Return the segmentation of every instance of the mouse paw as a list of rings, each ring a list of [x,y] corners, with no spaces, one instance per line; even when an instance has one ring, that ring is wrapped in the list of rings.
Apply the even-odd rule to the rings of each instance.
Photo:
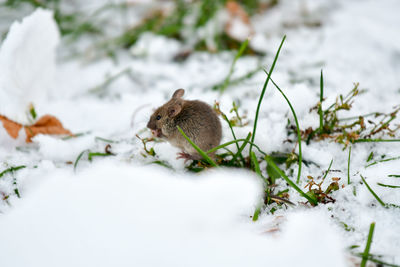
[[[193,160],[194,158],[189,154],[185,152],[180,152],[176,154],[178,155],[176,159],[184,159],[184,163],[185,163],[189,160]]]

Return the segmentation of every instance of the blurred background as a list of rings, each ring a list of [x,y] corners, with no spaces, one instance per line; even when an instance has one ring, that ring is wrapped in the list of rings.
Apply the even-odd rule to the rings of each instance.
[[[6,36],[8,28],[12,22],[29,14],[37,7],[54,10],[54,16],[64,40],[70,43],[79,40],[79,46],[74,48],[75,53],[84,53],[91,58],[107,55],[113,57],[118,49],[128,49],[133,46],[144,32],[149,32],[178,40],[184,44],[184,52],[175,59],[180,60],[187,56],[189,51],[203,51],[216,52],[239,49],[241,43],[247,38],[263,38],[258,34],[267,27],[269,35],[286,33],[290,29],[301,27],[315,28],[320,27],[325,13],[325,9],[334,8],[338,1],[313,1],[299,0],[295,1],[275,0],[259,0],[239,1],[217,0],[169,0],[106,1],[102,0],[94,1],[54,0],[9,0],[1,2],[0,32],[3,40]],[[266,48],[258,47],[255,39],[244,53],[249,54],[263,54]],[[268,16],[272,19],[265,21],[264,16]]]

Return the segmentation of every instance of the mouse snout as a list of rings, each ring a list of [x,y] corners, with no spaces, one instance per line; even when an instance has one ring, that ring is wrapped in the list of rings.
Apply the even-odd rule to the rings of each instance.
[[[155,123],[151,120],[147,123],[147,128],[152,129],[150,130],[155,130],[156,128],[156,127]]]
[[[153,136],[159,137],[163,136],[162,135],[161,129],[153,129],[155,130],[151,130]]]
[[[148,127],[151,131],[153,136],[157,137],[161,137],[162,136],[162,132],[160,128],[158,128],[155,122],[156,121],[150,120],[147,124],[147,129]]]

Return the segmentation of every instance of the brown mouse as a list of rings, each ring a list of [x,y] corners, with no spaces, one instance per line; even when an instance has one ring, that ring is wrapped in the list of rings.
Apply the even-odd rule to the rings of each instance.
[[[178,125],[188,137],[199,147],[204,151],[207,151],[214,147],[219,145],[222,135],[221,124],[217,115],[209,105],[201,101],[195,100],[185,100],[181,98],[184,94],[184,89],[177,89],[174,93],[171,99],[166,103],[160,107],[152,114],[148,123],[147,127],[152,130],[153,135],[166,139],[172,145],[182,149],[183,153],[179,153],[177,158],[192,159],[197,160],[203,158],[182,135],[177,128]],[[214,153],[209,156],[214,157]]]

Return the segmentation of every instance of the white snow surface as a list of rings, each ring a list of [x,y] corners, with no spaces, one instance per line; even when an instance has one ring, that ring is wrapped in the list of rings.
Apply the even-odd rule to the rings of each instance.
[[[301,189],[307,184],[306,175],[321,176],[333,158],[332,171],[322,186],[327,186],[333,177],[339,177],[341,189],[332,194],[336,202],[311,208],[303,206],[304,199],[293,189],[289,191],[290,199],[297,206],[277,210],[273,215],[263,211],[255,224],[250,217],[259,202],[262,186],[254,174],[244,170],[214,169],[197,174],[186,172],[184,161],[175,159],[178,150],[165,142],[147,144],[157,152],[156,158],[143,157],[143,144],[134,136],[150,137],[145,127],[152,110],[166,101],[177,88],[186,88],[185,98],[202,100],[210,104],[218,100],[223,111],[228,115],[233,100],[240,104],[239,112],[247,112],[249,126],[235,128],[237,138],[244,138],[252,128],[254,114],[265,75],[261,72],[243,83],[228,88],[223,95],[211,90],[210,86],[225,80],[235,53],[194,53],[183,63],[172,62],[173,55],[184,45],[164,37],[145,34],[130,51],[117,53],[118,61],[104,59],[89,63],[81,59],[65,60],[60,58],[54,67],[54,51],[59,35],[49,11],[39,10],[13,26],[1,47],[0,54],[0,73],[0,113],[21,122],[26,120],[25,108],[29,101],[43,101],[38,112],[56,115],[73,133],[86,133],[80,137],[68,139],[50,136],[36,136],[32,145],[23,144],[22,139],[12,140],[0,125],[0,172],[12,166],[27,167],[0,177],[0,193],[11,197],[0,205],[0,266],[315,266],[354,266],[350,260],[348,247],[358,244],[358,253],[364,249],[370,224],[376,222],[371,254],[381,255],[387,263],[400,265],[400,210],[395,208],[384,209],[361,182],[360,173],[384,202],[400,205],[400,189],[381,187],[377,183],[400,186],[400,179],[389,175],[400,174],[399,160],[387,161],[368,167],[366,160],[372,151],[376,160],[400,156],[400,143],[360,143],[352,146],[350,173],[352,184],[347,184],[347,169],[348,150],[341,145],[327,141],[303,144],[303,158],[316,164],[303,165]],[[256,33],[250,45],[267,52],[261,63],[269,68],[283,34],[288,35],[273,75],[295,108],[302,129],[318,126],[318,116],[308,111],[319,101],[319,72],[324,69],[326,105],[330,105],[339,93],[347,93],[356,81],[369,91],[358,97],[346,117],[378,111],[387,112],[400,103],[400,34],[400,2],[396,0],[367,0],[301,1],[281,0],[279,5],[251,19]],[[269,85],[261,109],[255,141],[265,152],[281,151],[290,152],[294,145],[287,142],[286,125],[288,117],[293,121],[289,108],[280,94]],[[259,59],[246,55],[238,60],[233,77],[238,77],[257,67]],[[96,157],[90,162],[85,152],[74,170],[75,160],[82,151],[103,152],[108,141],[97,137],[112,139],[111,150],[116,156]],[[232,140],[229,128],[223,122],[223,142]],[[55,71],[55,82],[50,82],[42,70]],[[124,73],[106,87],[100,87],[109,77]],[[152,163],[156,159],[170,164],[174,171]],[[278,180],[278,189],[288,188],[283,180]],[[17,186],[21,199],[12,193]],[[20,81],[25,86],[16,88],[15,81]],[[290,178],[296,180],[296,166]],[[59,50],[69,49],[63,42]],[[12,60],[15,55],[23,67]],[[318,22],[322,24],[318,27],[307,27]],[[25,87],[30,81],[36,86]]]
[[[53,18],[53,12],[48,10],[38,9],[34,13],[24,18],[21,22],[17,21],[12,24],[5,40],[1,43],[0,54],[0,114],[22,124],[29,124],[27,113],[29,109],[29,105],[33,104],[40,113],[41,106],[48,96],[48,92],[53,85],[55,70],[56,48],[59,42],[59,34],[57,26]]]
[[[17,204],[0,222],[2,237],[0,244],[3,266],[142,266],[264,266],[266,257],[271,264],[291,266],[299,263],[306,264],[309,260],[307,251],[316,242],[322,246],[314,251],[318,255],[315,261],[322,261],[329,256],[335,258],[325,266],[343,266],[344,260],[341,242],[330,222],[320,214],[308,211],[293,214],[284,228],[284,232],[281,238],[266,235],[259,226],[249,224],[248,219],[261,192],[259,180],[255,175],[245,171],[211,171],[200,176],[177,175],[154,167],[136,167],[107,160],[95,164],[91,168],[72,176],[70,170],[54,169],[46,174],[35,173],[28,180],[40,179],[43,184],[26,193],[25,200]],[[296,249],[293,256],[282,260],[279,252],[291,248],[293,236],[305,246]],[[319,232],[320,236],[312,239],[308,237]]]

